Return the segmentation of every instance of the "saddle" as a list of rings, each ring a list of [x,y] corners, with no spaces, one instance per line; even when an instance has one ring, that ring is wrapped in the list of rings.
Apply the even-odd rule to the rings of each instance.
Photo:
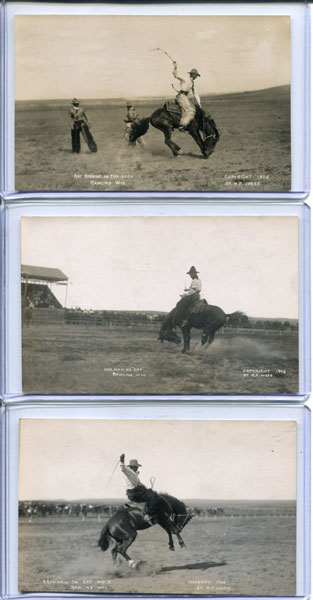
[[[204,299],[200,299],[194,303],[191,307],[191,313],[189,314],[196,313],[201,313],[205,311],[207,311],[208,306],[209,306],[206,300]]]
[[[173,113],[172,114],[181,116],[181,109],[177,102],[172,100],[169,100],[165,102],[164,107],[169,113]]]

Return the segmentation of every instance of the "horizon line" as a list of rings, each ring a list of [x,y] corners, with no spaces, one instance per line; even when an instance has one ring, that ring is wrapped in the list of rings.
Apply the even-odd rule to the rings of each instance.
[[[250,90],[241,90],[222,92],[207,92],[201,94],[202,99],[204,97],[223,96],[237,94],[246,94],[258,92],[267,91],[273,89],[277,89],[285,87],[291,87],[291,83],[288,83],[275,86],[271,86],[264,88],[257,88]],[[60,101],[71,100],[67,95],[66,97],[32,98],[15,98],[15,102],[19,102],[54,101]],[[92,100],[96,101],[113,100],[125,101],[129,96],[111,96],[109,97],[93,97],[95,98],[87,97],[83,98],[83,100]],[[132,96],[134,100],[160,99],[164,98],[164,94],[161,95],[147,96],[142,95],[138,96]]]

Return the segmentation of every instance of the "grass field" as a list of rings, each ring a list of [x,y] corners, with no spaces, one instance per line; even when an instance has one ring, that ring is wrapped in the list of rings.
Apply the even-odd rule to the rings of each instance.
[[[98,153],[91,154],[83,140],[81,155],[73,155],[71,151],[71,138],[67,120],[69,105],[63,101],[37,102],[16,102],[15,140],[16,190],[63,190],[126,191],[143,190],[256,191],[281,191],[291,189],[290,125],[290,90],[287,86],[247,93],[209,96],[203,99],[203,106],[215,120],[221,136],[214,152],[208,160],[203,159],[199,148],[188,134],[174,132],[173,139],[182,147],[182,157],[175,159],[164,142],[163,134],[151,126],[145,137],[145,147],[130,148],[124,138],[125,101],[85,101],[84,105],[92,125],[92,133],[98,145]],[[138,100],[136,107],[141,117],[150,116],[154,110],[162,106],[165,99]]]
[[[182,533],[187,548],[181,549],[176,543],[176,552],[170,552],[167,545],[167,535],[158,525],[139,533],[130,550],[130,555],[137,562],[141,561],[138,570],[131,570],[121,558],[118,566],[113,567],[110,549],[104,553],[96,546],[104,521],[98,522],[96,518],[79,519],[62,517],[35,518],[30,522],[25,518],[20,519],[19,534],[19,591],[47,592],[134,593],[182,593],[230,595],[294,595],[296,591],[296,517],[262,517],[250,518],[245,517],[225,518],[193,519]]]
[[[224,334],[219,334],[211,346],[201,346],[199,330],[192,330],[191,351],[186,355],[181,354],[181,346],[158,341],[158,327],[88,327],[84,326],[31,324],[28,328],[23,326],[23,392],[37,393],[160,394],[220,394],[225,393],[262,394],[290,394],[298,391],[298,342],[297,333],[236,330],[226,329]]]

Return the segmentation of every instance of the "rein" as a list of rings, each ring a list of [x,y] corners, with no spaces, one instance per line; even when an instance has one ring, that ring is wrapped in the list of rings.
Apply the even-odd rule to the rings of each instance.
[[[216,139],[216,134],[211,134],[207,136],[203,139],[203,141],[204,143],[207,139],[212,138]]]
[[[174,511],[173,511],[172,507],[168,501],[163,495],[159,494],[160,497],[166,502],[170,509],[171,513],[169,519],[170,517],[173,521],[174,520],[173,515],[175,515]]]
[[[203,136],[203,142],[205,143],[208,139],[212,138],[216,139],[216,135],[215,132],[204,137],[204,135]],[[203,110],[202,111],[202,130],[203,134],[204,134],[205,124],[205,114]]]
[[[168,505],[171,511],[171,514],[169,518],[173,521],[174,521],[175,517],[184,517],[184,520],[182,524],[179,527],[180,532],[188,521],[189,514],[180,513],[176,513],[166,498],[161,494],[158,495],[163,498]]]

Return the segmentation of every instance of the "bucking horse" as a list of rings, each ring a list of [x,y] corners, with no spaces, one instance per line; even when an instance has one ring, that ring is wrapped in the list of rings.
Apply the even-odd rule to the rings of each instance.
[[[118,554],[124,557],[128,564],[132,568],[136,568],[137,564],[127,553],[127,549],[135,540],[137,536],[137,531],[144,530],[158,523],[168,534],[170,550],[175,550],[172,533],[177,536],[180,546],[184,547],[185,545],[180,533],[193,516],[187,509],[184,503],[172,496],[166,493],[162,494],[158,494],[151,489],[146,488],[143,484],[131,489],[127,490],[127,494],[130,501],[141,503],[145,502],[147,514],[151,517],[150,521],[145,520],[143,511],[135,506],[128,506],[127,504],[119,509],[108,521],[101,532],[98,544],[103,552],[108,549],[110,540],[116,543],[111,551],[113,563],[116,563]]]
[[[181,114],[181,110],[179,106],[176,102],[170,101],[165,103],[163,107],[155,110],[151,116],[146,118],[141,119],[133,123],[129,138],[130,143],[135,145],[137,139],[147,133],[150,123],[157,129],[163,132],[165,144],[170,148],[174,156],[177,157],[181,149],[171,138],[173,130],[180,126]],[[219,138],[219,133],[215,123],[211,116],[205,114],[203,109],[197,105],[195,117],[191,121],[187,127],[188,132],[199,146],[203,156],[206,160],[211,155]]]
[[[243,312],[239,311],[229,314],[225,314],[223,310],[217,306],[210,305],[203,299],[195,303],[187,323],[185,325],[178,322],[176,315],[176,307],[167,315],[159,331],[159,339],[162,343],[164,340],[180,344],[181,340],[180,336],[176,333],[175,328],[180,327],[183,336],[184,346],[181,353],[184,353],[190,350],[191,328],[203,329],[201,341],[202,345],[206,344],[210,345],[214,340],[216,332],[227,322],[237,325],[247,322],[248,318]]]

